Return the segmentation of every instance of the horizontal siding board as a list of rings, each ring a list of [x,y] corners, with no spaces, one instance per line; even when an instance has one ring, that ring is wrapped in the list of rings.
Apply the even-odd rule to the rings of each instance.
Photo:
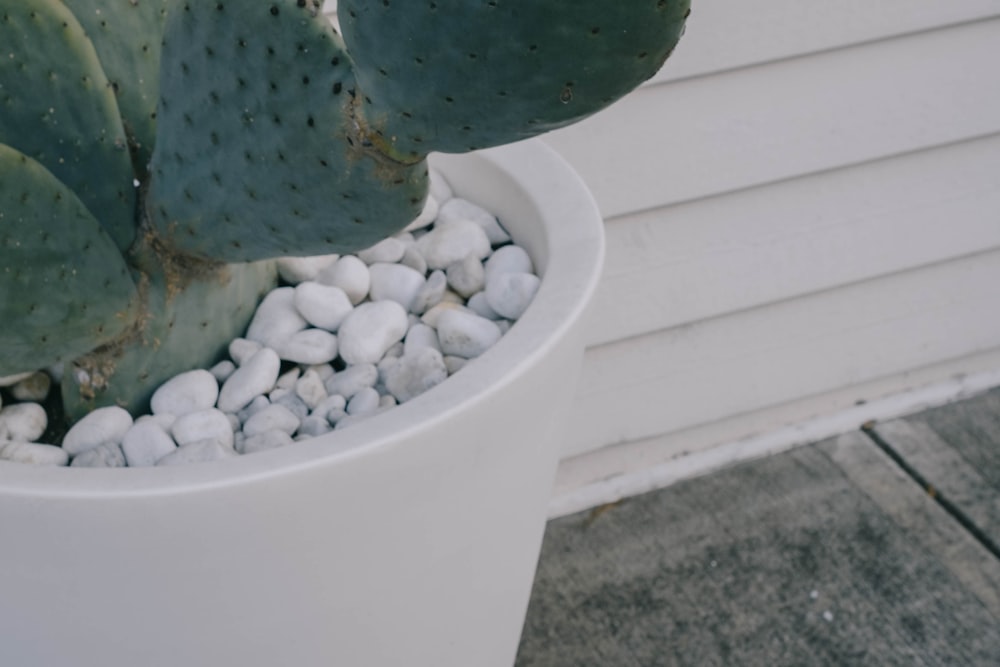
[[[801,295],[945,260],[1000,246],[1000,136],[907,155],[615,219],[608,226],[606,268],[596,296],[588,334],[589,344],[606,343]]]
[[[1000,20],[990,20],[742,70],[639,89],[609,109],[578,124],[547,135],[546,140],[569,160],[592,188],[604,216],[610,218],[959,141],[1000,132],[1000,67],[996,67]]]
[[[804,2],[800,0],[694,0],[686,34],[666,65],[650,82],[659,83],[805,55],[1000,15],[1000,0],[879,0],[842,0],[838,2]]]
[[[617,443],[652,437],[807,396],[830,391],[993,348],[1000,339],[1000,309],[996,308],[1000,273],[1000,252],[988,252],[937,266],[907,272],[598,347],[587,350],[567,443],[569,456]]]

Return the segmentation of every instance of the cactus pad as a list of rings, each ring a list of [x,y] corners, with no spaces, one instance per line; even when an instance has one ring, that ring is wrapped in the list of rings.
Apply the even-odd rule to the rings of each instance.
[[[14,149],[0,143],[0,324],[0,375],[37,369],[86,352],[113,339],[123,333],[135,316],[136,290],[123,258],[114,243],[77,197],[38,162]]]
[[[171,246],[200,257],[226,261],[249,261],[277,256],[345,252],[366,247],[401,228],[420,213],[426,192],[427,166],[421,161],[406,166],[383,158],[367,148],[352,122],[357,93],[350,62],[339,37],[315,4],[299,0],[190,2],[176,4],[167,19],[162,55],[161,96],[147,210],[158,232]]]
[[[127,134],[134,152],[136,172],[142,177],[150,158],[155,136],[155,115],[158,96],[159,64],[162,31],[169,0],[61,0],[71,9],[90,37],[105,72],[115,92]]]
[[[132,166],[116,101],[91,43],[72,14],[58,0],[39,0],[29,3],[19,0],[0,0],[0,121],[0,140],[38,161],[77,195],[84,204],[100,221],[120,249],[128,248],[134,238],[135,200]]]
[[[372,132],[380,136],[392,154],[404,159],[434,150],[457,153],[522,139],[575,122],[611,104],[657,71],[681,36],[691,0],[544,0],[438,0],[431,2],[412,0],[340,0],[338,8],[344,39],[356,63],[356,75],[365,100],[363,112]]]

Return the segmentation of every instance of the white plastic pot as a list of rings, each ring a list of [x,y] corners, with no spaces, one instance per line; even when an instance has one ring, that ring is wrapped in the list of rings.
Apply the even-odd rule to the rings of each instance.
[[[289,447],[210,464],[148,469],[82,469],[0,464],[0,665],[15,667],[398,667],[509,667],[514,660],[544,528],[547,502],[583,351],[579,322],[599,275],[603,249],[602,222],[588,190],[566,164],[540,141],[531,141],[465,156],[435,156],[434,162],[460,194],[496,212],[519,243],[529,250],[543,275],[542,286],[529,310],[495,347],[440,386],[402,406],[354,427]]]

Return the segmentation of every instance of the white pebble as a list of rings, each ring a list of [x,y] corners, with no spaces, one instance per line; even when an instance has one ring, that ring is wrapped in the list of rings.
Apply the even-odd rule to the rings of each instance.
[[[406,247],[404,243],[398,239],[393,237],[389,237],[382,240],[370,247],[357,253],[357,257],[370,266],[376,263],[396,263],[402,258]]]
[[[385,380],[385,386],[395,399],[401,403],[410,400],[447,379],[448,373],[441,352],[430,347],[424,347],[403,355],[398,362],[387,370]]]
[[[369,266],[371,281],[369,295],[372,301],[392,300],[398,303],[407,311],[411,308],[426,281],[423,275],[414,269],[400,264],[376,263]]]
[[[532,273],[503,273],[495,276],[487,283],[485,292],[487,301],[490,307],[503,317],[516,320],[521,316],[530,304],[540,286],[540,279]]]
[[[474,256],[470,255],[462,260],[449,265],[446,271],[447,281],[452,290],[466,299],[472,295],[484,289],[485,283],[485,273],[482,262]]]
[[[175,376],[160,386],[153,394],[151,400],[151,409],[154,414],[172,414],[178,416],[193,412],[210,408],[215,405],[219,392],[218,382],[211,372],[199,369],[185,372]]]
[[[415,243],[407,246],[403,256],[400,261],[401,265],[406,266],[413,269],[423,276],[427,274],[428,269],[426,261],[417,249]]]
[[[276,348],[280,358],[287,361],[302,364],[320,364],[327,363],[336,358],[338,350],[338,340],[335,335],[322,329],[311,328],[293,334]]]
[[[296,333],[305,329],[308,325],[307,321],[301,316],[295,306],[295,288],[289,287],[283,287],[270,291],[259,305],[248,327],[245,338],[257,342],[266,347],[277,348],[291,336]]]
[[[494,215],[473,202],[458,197],[454,197],[442,205],[441,205],[436,224],[441,225],[447,225],[457,221],[471,221],[478,225],[486,234],[491,244],[496,246],[511,242],[511,238],[499,223]]]
[[[314,371],[324,382],[335,373],[335,371],[331,364],[320,364],[318,365],[311,365],[307,367],[306,371]]]
[[[273,388],[279,374],[281,362],[276,352],[268,348],[263,348],[232,374],[223,385],[217,403],[218,408],[224,412],[235,412],[241,409],[251,402],[257,396],[267,393]]]
[[[283,431],[277,430],[273,430],[251,436],[247,436],[241,443],[239,452],[242,454],[250,454],[293,444],[293,440],[289,434]]]
[[[471,310],[477,314],[487,319],[494,320],[503,319],[489,304],[485,292],[478,292],[469,298],[466,305]]]
[[[458,356],[470,359],[481,355],[501,338],[501,329],[492,321],[464,310],[453,309],[442,312],[437,320],[438,337],[444,354]]]
[[[315,437],[332,431],[332,425],[325,417],[313,416],[309,416],[301,422],[298,432],[298,436],[304,436]]]
[[[327,392],[324,385],[324,381],[315,370],[309,369],[303,375],[295,384],[294,389],[297,396],[312,410],[327,397]]]
[[[0,387],[10,387],[27,378],[34,374],[35,371],[28,371],[5,376],[0,376]]]
[[[120,445],[115,443],[105,443],[94,448],[88,450],[73,458],[70,465],[74,467],[111,468],[124,467],[126,464],[126,460]]]
[[[246,422],[250,417],[271,404],[271,403],[268,397],[263,395],[258,395],[248,405],[237,412],[236,415],[237,419],[241,424]]]
[[[449,374],[452,375],[461,370],[464,366],[468,364],[470,360],[462,357],[448,355],[444,357],[444,361]]]
[[[219,460],[236,456],[235,451],[230,447],[224,446],[212,439],[206,439],[193,442],[180,447],[158,460],[156,466],[184,465]]]
[[[275,383],[275,387],[279,389],[292,389],[302,372],[299,367],[295,367],[280,375]]]
[[[376,363],[390,346],[401,340],[405,334],[408,322],[406,310],[395,301],[365,302],[354,309],[343,322],[339,330],[340,355],[343,360],[350,364]]]
[[[526,250],[516,245],[509,245],[497,249],[486,261],[484,265],[487,283],[493,276],[503,273],[534,273],[533,263]]]
[[[261,350],[264,346],[257,342],[248,340],[244,338],[236,338],[228,345],[228,351],[231,358],[237,366],[242,366],[251,358]]]
[[[323,284],[339,288],[344,291],[353,305],[357,305],[364,300],[368,293],[370,284],[370,275],[367,265],[354,255],[347,255],[339,259],[319,275],[317,280]]]
[[[425,324],[437,329],[439,318],[443,313],[456,310],[472,314],[471,310],[460,304],[450,300],[443,301],[431,308],[421,316],[421,321]]]
[[[481,227],[474,222],[466,220],[458,220],[446,225],[437,225],[429,232],[417,240],[417,247],[426,261],[430,269],[444,269],[449,265],[470,255],[483,259],[489,256],[492,249],[489,239]]]
[[[423,323],[418,323],[411,326],[408,331],[404,340],[404,345],[403,356],[410,354],[422,348],[431,348],[440,352],[440,344],[435,329]]]
[[[291,435],[299,428],[300,419],[283,405],[273,404],[249,418],[243,426],[243,432],[248,438],[263,433],[274,430],[278,430]]]
[[[361,390],[354,395],[348,402],[346,408],[347,415],[360,415],[372,412],[379,408],[380,396],[378,392],[373,388],[368,387]]]
[[[310,416],[329,420],[329,416],[331,412],[345,412],[347,400],[343,395],[338,394],[334,394],[329,396],[318,404],[311,412]]]
[[[325,383],[326,392],[330,395],[339,395],[348,399],[362,389],[374,386],[378,378],[378,373],[374,363],[364,363],[350,366],[332,376]]]
[[[46,444],[22,442],[0,442],[0,460],[37,465],[66,466],[69,461],[69,454],[63,448]]]
[[[133,424],[133,420],[130,414],[118,405],[95,409],[73,425],[65,435],[61,446],[72,456],[76,456],[89,449],[105,443],[111,443],[120,444],[125,434]]]
[[[292,390],[282,390],[282,394],[277,397],[273,391],[271,400],[272,404],[281,405],[296,415],[299,420],[303,419],[309,414],[310,409],[306,403]]]
[[[219,384],[223,382],[236,370],[236,366],[231,360],[223,360],[214,365],[209,371]]]
[[[316,282],[303,282],[296,287],[294,302],[298,311],[307,322],[315,327],[332,332],[336,332],[340,325],[354,307],[344,290],[338,287],[326,285]]]
[[[32,374],[16,383],[11,388],[11,394],[16,400],[23,401],[37,402],[42,401],[48,396],[52,382],[51,377],[45,372],[40,371]]]
[[[320,273],[338,259],[338,254],[304,257],[283,257],[277,260],[277,267],[280,277],[285,281],[293,285],[308,281],[314,281]]]
[[[446,274],[441,270],[436,270],[429,275],[424,284],[418,292],[410,307],[410,312],[420,315],[439,303],[440,303],[447,289],[447,281]]]
[[[121,446],[122,451],[129,467],[152,466],[161,458],[174,451],[177,447],[175,442],[161,425],[152,420],[138,420],[125,434]]]
[[[171,429],[171,434],[179,447],[200,441],[210,441],[215,442],[225,447],[233,447],[233,431],[229,420],[225,413],[217,409],[211,409],[194,412],[178,417]]]
[[[0,440],[7,440],[25,442],[31,442],[40,438],[45,431],[48,422],[47,415],[43,407],[37,403],[16,403],[0,409]]]

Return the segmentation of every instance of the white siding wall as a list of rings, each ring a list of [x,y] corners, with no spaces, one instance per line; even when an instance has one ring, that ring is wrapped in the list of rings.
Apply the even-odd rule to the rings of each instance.
[[[670,62],[651,82],[598,116],[545,138],[578,169],[594,191],[607,223],[609,257],[589,327],[589,347],[557,494],[566,495],[595,482],[744,439],[955,376],[1000,368],[1000,0],[913,0],[824,2],[796,0],[694,0],[688,31]]]

